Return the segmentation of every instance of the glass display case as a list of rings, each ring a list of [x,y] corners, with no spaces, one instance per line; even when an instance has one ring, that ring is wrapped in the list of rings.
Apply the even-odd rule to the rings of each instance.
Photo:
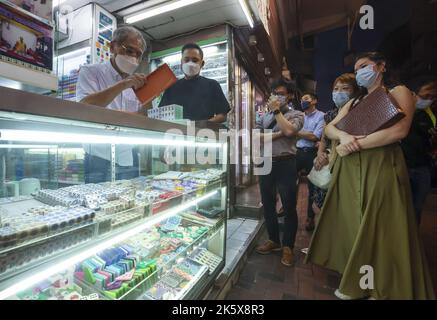
[[[0,299],[40,300],[129,299],[198,299],[205,295],[224,266],[227,213],[228,209],[227,170],[228,141],[196,135],[202,131],[143,117],[0,87],[0,96],[5,97],[0,104]],[[217,133],[218,127],[208,128]]]

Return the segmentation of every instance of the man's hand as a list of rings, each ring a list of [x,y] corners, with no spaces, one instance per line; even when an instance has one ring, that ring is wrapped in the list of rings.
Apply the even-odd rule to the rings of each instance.
[[[144,86],[147,82],[147,75],[143,74],[136,73],[132,75],[131,75],[124,79],[122,81],[126,89],[131,88],[135,90],[137,90]]]
[[[279,99],[271,97],[270,98],[267,104],[270,111],[273,112],[276,110],[280,110],[281,104],[279,100]]]
[[[227,117],[227,115],[225,114],[216,114],[215,116],[207,120],[210,122],[218,123],[222,123],[226,121]]]

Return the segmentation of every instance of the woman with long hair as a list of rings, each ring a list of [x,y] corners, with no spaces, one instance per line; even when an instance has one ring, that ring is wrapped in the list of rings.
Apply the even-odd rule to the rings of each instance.
[[[403,119],[390,127],[365,136],[353,136],[336,128],[336,124],[361,100],[366,99],[367,95],[384,85],[384,74],[386,70],[386,59],[380,53],[368,53],[358,56],[355,65],[356,79],[359,86],[365,88],[365,92],[345,105],[339,112],[338,116],[326,127],[325,133],[328,138],[340,142],[336,149],[338,155],[334,161],[331,183],[321,213],[320,219],[312,239],[306,260],[336,271],[343,275],[336,296],[342,299],[360,299],[364,298],[383,299],[435,299],[433,286],[415,220],[407,169],[399,142],[408,134],[415,108],[412,94],[405,86],[398,86],[389,91],[405,114]]]

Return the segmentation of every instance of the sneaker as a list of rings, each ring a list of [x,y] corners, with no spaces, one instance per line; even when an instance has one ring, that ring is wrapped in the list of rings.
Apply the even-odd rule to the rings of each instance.
[[[285,247],[284,245],[283,249],[281,263],[284,265],[289,267],[293,265],[294,261],[293,250],[289,247]]]
[[[301,251],[303,254],[307,255],[308,253],[309,248],[302,248]]]
[[[336,289],[334,293],[337,298],[343,300],[354,300],[353,298],[347,295],[343,294],[338,290],[340,289]]]
[[[308,218],[306,222],[305,228],[307,232],[308,230],[309,232],[314,230],[315,229],[315,225],[314,218]]]
[[[270,240],[268,240],[263,244],[261,245],[256,248],[256,252],[260,254],[269,254],[274,251],[279,251],[281,250],[281,246],[278,244]]]

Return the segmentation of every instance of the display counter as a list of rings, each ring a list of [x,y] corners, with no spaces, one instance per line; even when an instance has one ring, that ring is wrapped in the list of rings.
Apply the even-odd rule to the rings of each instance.
[[[203,137],[198,135],[205,127],[197,123],[196,129],[179,124],[170,123],[83,104],[65,101],[6,88],[0,89],[0,299],[41,300],[120,299],[145,299],[150,300],[203,298],[224,266],[226,242],[226,219],[228,212],[228,143],[219,139],[218,126],[208,124],[210,131]]]

